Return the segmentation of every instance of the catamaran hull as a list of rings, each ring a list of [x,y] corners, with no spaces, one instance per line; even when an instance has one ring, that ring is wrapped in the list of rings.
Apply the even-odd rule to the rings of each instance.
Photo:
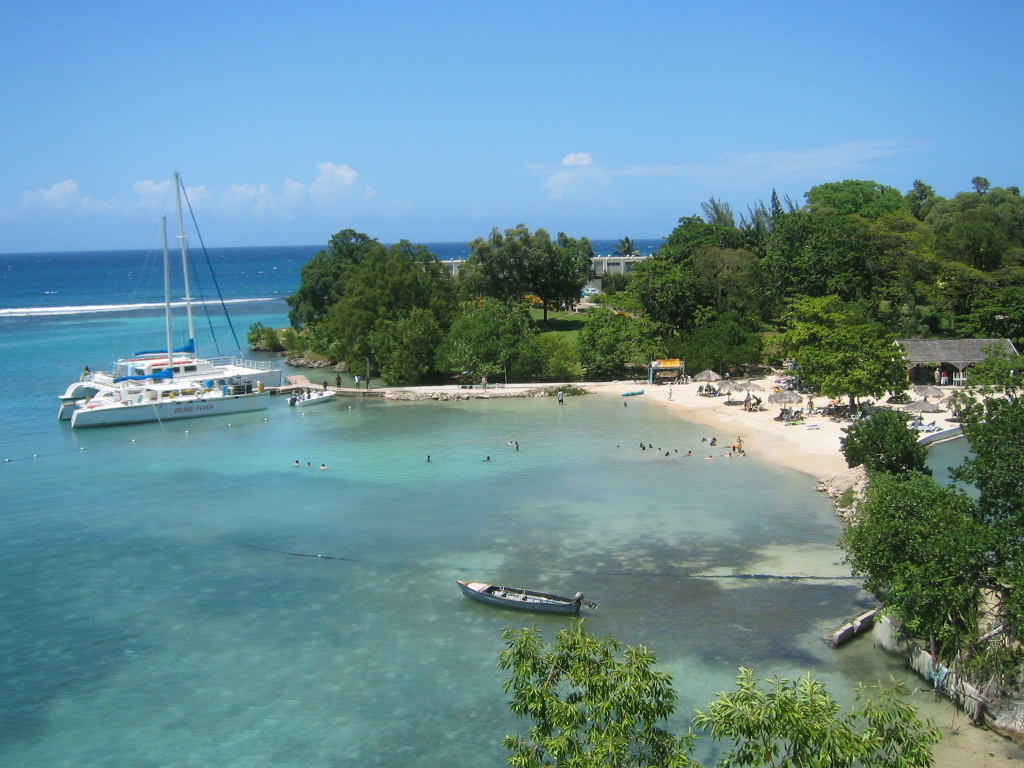
[[[259,393],[223,396],[215,398],[142,403],[133,403],[125,405],[104,405],[91,407],[87,404],[77,407],[71,414],[71,424],[73,428],[93,427],[161,421],[248,412],[268,409],[270,392]]]

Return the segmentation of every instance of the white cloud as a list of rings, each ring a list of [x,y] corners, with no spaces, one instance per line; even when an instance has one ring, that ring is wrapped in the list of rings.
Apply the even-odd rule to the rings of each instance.
[[[139,197],[148,200],[152,200],[163,201],[169,199],[172,189],[172,182],[168,180],[157,182],[151,180],[137,181],[133,185],[133,189]]]
[[[55,184],[48,189],[39,189],[28,191],[22,193],[22,210],[46,210],[64,214],[104,212],[116,207],[116,201],[108,202],[97,200],[80,194],[78,184],[73,180],[68,179]]]
[[[716,160],[706,163],[651,166],[630,166],[610,173],[617,176],[648,177],[682,177],[697,180],[711,180],[734,177],[775,179],[796,174],[849,173],[870,169],[870,162],[914,150],[918,146],[900,139],[850,142],[828,147],[748,153],[727,153]]]
[[[328,202],[336,198],[340,193],[349,191],[357,180],[358,173],[346,164],[338,165],[329,162],[317,163],[318,175],[310,184],[308,191],[310,199],[318,203]]]
[[[23,202],[26,206],[41,207],[66,210],[75,205],[79,199],[77,183],[72,180],[67,180],[57,183],[48,189],[38,189],[22,193]]]
[[[560,167],[532,166],[531,171],[547,176],[545,186],[551,199],[557,200],[588,195],[611,184],[615,177],[631,177],[640,178],[663,177],[681,178],[704,184],[747,182],[775,184],[793,177],[805,178],[873,172],[875,161],[918,149],[918,145],[902,139],[849,142],[832,146],[803,149],[745,153],[731,152],[707,162],[686,164],[637,165],[611,169],[595,165],[589,152],[568,154],[561,162]]]
[[[585,166],[593,164],[593,159],[590,153],[586,152],[580,153],[571,153],[562,160],[562,166]]]

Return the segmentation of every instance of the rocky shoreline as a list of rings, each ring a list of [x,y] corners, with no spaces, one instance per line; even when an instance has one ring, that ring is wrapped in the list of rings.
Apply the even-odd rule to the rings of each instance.
[[[473,400],[502,398],[547,397],[555,397],[560,390],[567,396],[589,394],[588,389],[572,386],[543,386],[526,388],[507,388],[501,387],[447,390],[388,390],[383,394],[385,400],[406,401],[423,401],[427,400],[444,401]]]

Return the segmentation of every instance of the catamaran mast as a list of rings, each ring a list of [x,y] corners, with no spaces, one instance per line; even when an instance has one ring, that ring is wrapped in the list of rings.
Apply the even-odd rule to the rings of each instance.
[[[173,371],[173,344],[171,322],[170,281],[170,270],[169,253],[167,235],[166,216],[161,216],[162,228],[162,234],[164,269],[165,307],[165,314],[166,336],[168,359],[168,370]]]
[[[181,201],[181,184],[178,172],[174,172],[178,221],[179,227],[179,238],[181,250],[185,290],[185,297],[188,321],[189,338],[194,348],[195,338],[191,300],[188,264]]]

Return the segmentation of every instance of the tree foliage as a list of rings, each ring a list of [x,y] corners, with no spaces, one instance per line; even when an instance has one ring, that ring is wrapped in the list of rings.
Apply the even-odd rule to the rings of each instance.
[[[645,363],[661,350],[655,328],[651,322],[644,318],[637,318],[603,308],[589,310],[587,323],[576,338],[579,359],[589,378],[603,378],[623,375],[631,364]]]
[[[322,323],[324,332],[331,338],[333,356],[357,368],[367,357],[376,368],[380,367],[377,351],[385,348],[381,336],[385,328],[411,327],[394,325],[404,320],[416,309],[431,314],[433,326],[446,331],[455,307],[454,292],[449,271],[427,248],[404,242],[368,254],[359,263],[347,266],[345,284],[340,298],[332,305]],[[434,334],[418,337],[421,342]],[[392,383],[405,383],[398,379]],[[419,325],[423,325],[421,315]]]
[[[286,299],[290,308],[289,319],[293,327],[299,328],[315,324],[324,319],[331,308],[344,294],[346,274],[349,268],[360,263],[369,256],[382,253],[385,247],[374,239],[350,229],[345,229],[335,234],[329,242],[326,250],[321,250],[301,268],[301,281],[296,293]]]
[[[535,331],[526,305],[507,305],[494,299],[484,299],[479,301],[465,303],[437,350],[436,364],[439,371],[455,377],[467,372],[477,379],[484,376],[493,379],[500,375],[513,374],[517,371],[523,354]]]
[[[938,485],[920,472],[902,476],[881,473],[871,478],[865,501],[859,505],[854,522],[840,540],[855,575],[865,577],[864,587],[901,618],[911,635],[927,639],[935,656],[949,665],[979,636],[979,607],[990,575],[989,550],[992,532],[977,520],[973,501],[960,491]]]
[[[904,198],[898,190],[872,181],[854,180],[826,183],[811,188],[804,196],[812,208],[827,208],[838,214],[854,214],[873,220],[885,214],[892,213],[904,207]]]
[[[527,735],[506,735],[502,745],[511,752],[508,763],[519,768],[563,767],[568,768],[699,768],[691,755],[697,737],[691,732],[676,737],[662,725],[675,710],[677,698],[669,675],[654,668],[655,654],[641,645],[624,647],[612,636],[600,638],[587,633],[582,620],[557,633],[553,645],[545,646],[537,628],[503,630],[506,649],[499,656],[499,667],[509,673],[503,688],[511,693],[510,710],[518,717],[530,721]],[[721,768],[768,766],[795,768],[838,768],[869,767],[924,768],[932,764],[931,748],[941,738],[936,728],[918,720],[914,708],[903,699],[904,689],[897,683],[857,689],[859,706],[844,714],[823,685],[808,675],[798,681],[755,679],[752,670],[741,668],[735,691],[719,693],[706,712],[697,712],[693,723],[717,740],[729,739],[733,746],[719,762]]]
[[[537,628],[505,629],[502,634],[508,648],[500,654],[499,667],[511,673],[503,688],[512,694],[510,708],[517,717],[533,720],[528,737],[506,736],[502,745],[511,752],[508,763],[518,768],[603,766],[685,768],[696,765],[689,756],[692,736],[675,737],[658,724],[674,713],[676,697],[668,674],[652,668],[656,657],[644,646],[626,647],[621,661],[615,655],[623,646],[612,637],[598,638],[587,634],[582,620],[557,634],[554,647],[545,647]]]
[[[763,349],[763,340],[760,334],[760,328],[755,318],[730,311],[696,327],[680,344],[680,353],[691,370],[696,371],[709,369],[719,371],[726,371],[738,366],[754,365],[760,362]]]
[[[902,352],[885,333],[882,326],[866,317],[862,307],[845,303],[835,296],[796,300],[790,304],[790,327],[783,337],[784,348],[796,358],[800,378],[828,397],[849,396],[852,402],[861,397],[880,397],[887,392],[903,392],[907,387],[907,374]]]
[[[877,253],[867,222],[860,217],[836,213],[830,209],[813,209],[784,214],[776,221],[762,265],[773,294],[778,301],[787,301],[799,296],[816,297],[835,295],[846,301],[869,298],[872,294]]]
[[[533,293],[544,301],[545,321],[549,301],[572,306],[578,301],[580,292],[591,275],[590,260],[594,254],[588,238],[574,239],[560,232],[554,242],[545,230],[539,229],[532,233],[524,224],[502,232],[495,227],[487,239],[479,238],[470,243],[470,255],[460,272],[460,282],[467,297],[491,297],[508,304],[521,302],[525,294]]]
[[[942,737],[934,726],[918,721],[914,707],[903,700],[904,686],[894,680],[890,684],[857,688],[858,707],[844,714],[824,685],[807,675],[796,681],[784,679],[758,680],[750,669],[741,668],[735,691],[719,694],[706,711],[697,713],[694,722],[697,727],[709,731],[715,740],[730,739],[734,745],[718,763],[723,768],[754,768],[762,766],[777,766],[781,768],[852,768],[856,766],[884,768],[924,768],[933,764],[931,748]]]
[[[907,427],[907,417],[901,412],[883,411],[844,429],[845,437],[840,439],[841,449],[849,467],[864,465],[871,471],[897,474],[915,471],[930,475],[932,470],[926,465],[928,450],[917,442],[917,434]]]

